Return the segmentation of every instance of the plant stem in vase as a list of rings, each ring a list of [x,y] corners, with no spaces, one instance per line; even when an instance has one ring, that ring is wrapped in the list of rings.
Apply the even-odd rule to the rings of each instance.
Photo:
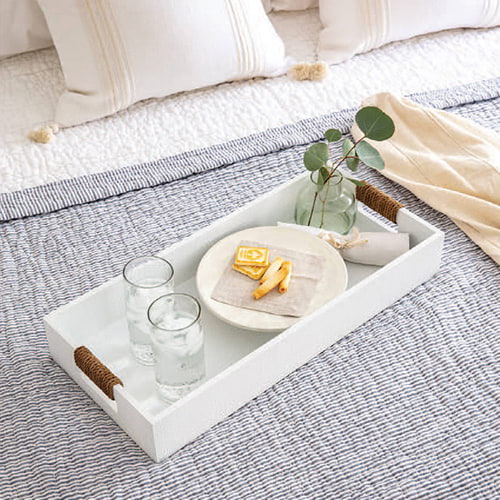
[[[364,134],[359,140],[354,143],[348,138],[344,139],[342,145],[342,156],[334,161],[330,159],[330,153],[329,144],[342,140],[342,133],[336,129],[330,129],[325,132],[325,142],[320,142],[309,147],[304,154],[304,164],[307,170],[311,172],[310,181],[298,195],[295,210],[295,220],[298,224],[318,227],[331,230],[343,234],[348,234],[355,222],[357,210],[354,186],[364,185],[362,181],[348,177],[338,170],[344,161],[348,169],[354,172],[358,169],[360,161],[373,168],[380,170],[384,168],[384,162],[377,150],[365,140],[382,141],[392,137],[396,128],[391,118],[378,108],[374,107],[364,107],[357,112],[355,119],[357,125]]]
[[[297,199],[295,213],[295,219],[298,224],[319,227],[337,232],[341,234],[347,234],[355,223],[355,218],[357,209],[354,186],[343,178],[341,175],[335,175],[329,183],[327,187],[320,192],[316,192],[316,187],[314,183],[308,181],[300,192]],[[316,203],[313,202],[316,197]]]

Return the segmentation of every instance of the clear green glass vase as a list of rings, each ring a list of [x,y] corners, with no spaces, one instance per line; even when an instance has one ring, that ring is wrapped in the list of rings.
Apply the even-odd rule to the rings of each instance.
[[[295,223],[302,225],[308,225],[328,230],[334,231],[341,234],[348,234],[355,223],[357,211],[357,205],[354,185],[339,174],[335,174],[318,194],[312,215],[311,212],[313,206],[317,185],[309,179],[305,183],[297,197],[295,211]]]

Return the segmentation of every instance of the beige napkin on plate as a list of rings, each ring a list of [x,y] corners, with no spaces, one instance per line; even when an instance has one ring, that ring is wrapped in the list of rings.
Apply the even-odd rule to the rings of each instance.
[[[391,139],[381,142],[372,142],[385,161],[385,169],[381,171],[383,175],[404,186],[432,207],[448,216],[478,245],[500,265],[500,136],[494,132],[456,115],[443,111],[424,107],[409,100],[385,92],[369,97],[362,105],[377,106],[389,115],[395,123],[395,133]],[[352,132],[355,139],[361,138],[361,131],[354,125]]]
[[[269,261],[271,262],[277,257],[282,257],[286,260],[292,261],[293,265],[291,282],[288,291],[281,295],[276,288],[260,299],[255,301],[252,294],[259,284],[259,280],[254,280],[232,269],[233,257],[228,263],[226,268],[212,293],[211,298],[217,301],[238,307],[280,315],[300,317],[307,313],[310,302],[316,290],[317,285],[323,273],[323,263],[321,258],[313,254],[303,253],[287,249],[272,247],[266,245],[270,251]],[[242,241],[238,245],[253,246],[264,246],[256,242]]]

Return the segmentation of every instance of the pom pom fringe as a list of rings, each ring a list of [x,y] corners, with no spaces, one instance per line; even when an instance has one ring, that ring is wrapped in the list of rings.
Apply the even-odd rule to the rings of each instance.
[[[329,73],[329,69],[328,65],[324,62],[317,62],[315,63],[302,63],[296,64],[289,69],[288,73],[289,77],[295,80],[302,81],[319,81],[323,80],[327,77]]]
[[[59,126],[56,124],[47,124],[49,125],[35,129],[29,133],[28,137],[34,142],[46,144],[50,142],[55,138],[55,134],[59,133]]]

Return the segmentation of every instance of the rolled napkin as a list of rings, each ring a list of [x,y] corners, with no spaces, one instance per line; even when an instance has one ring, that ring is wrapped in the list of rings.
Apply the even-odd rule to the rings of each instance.
[[[278,222],[278,226],[284,226],[307,232],[316,235],[338,249],[344,259],[351,262],[361,264],[381,266],[385,265],[409,250],[410,246],[409,237],[408,233],[376,232],[359,232],[355,227],[347,237],[334,232],[314,227]]]
[[[389,140],[373,143],[384,159],[385,167],[381,174],[404,186],[433,208],[447,215],[481,248],[496,262],[500,265],[500,136],[494,132],[456,115],[443,111],[424,107],[407,99],[401,98],[388,93],[382,93],[370,97],[363,102],[363,106],[377,106],[389,115],[395,123],[395,133]],[[351,131],[356,141],[363,135],[355,125]]]

